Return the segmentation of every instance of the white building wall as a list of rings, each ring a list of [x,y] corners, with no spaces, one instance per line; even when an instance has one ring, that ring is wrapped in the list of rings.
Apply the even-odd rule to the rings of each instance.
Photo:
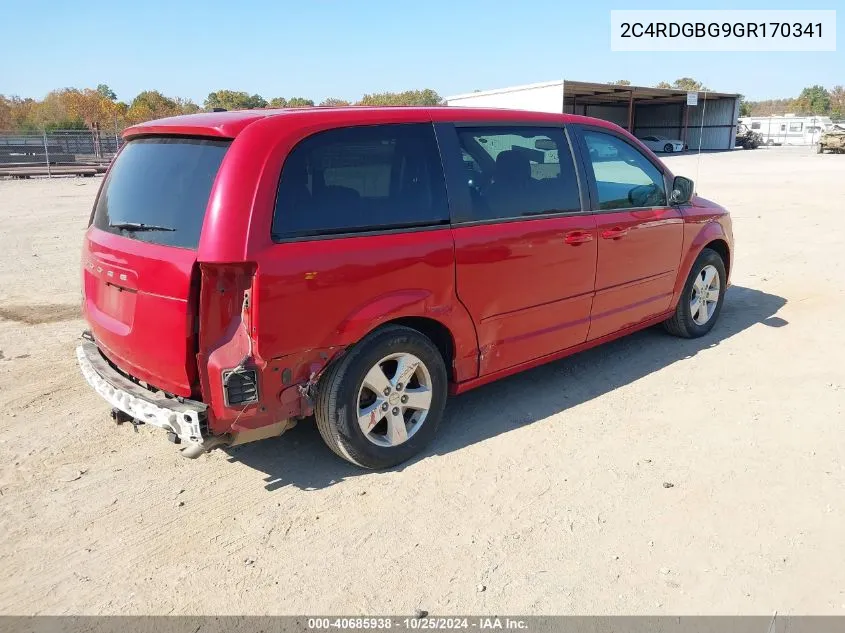
[[[557,113],[562,113],[563,93],[563,81],[556,81],[502,89],[478,92],[446,97],[446,102],[448,106],[494,108],[502,108]]]

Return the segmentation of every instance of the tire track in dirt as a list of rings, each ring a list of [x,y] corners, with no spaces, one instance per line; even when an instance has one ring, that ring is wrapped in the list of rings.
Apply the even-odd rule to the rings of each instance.
[[[0,306],[0,320],[11,321],[28,325],[36,325],[66,321],[82,318],[80,306],[67,304],[27,304],[23,305]]]

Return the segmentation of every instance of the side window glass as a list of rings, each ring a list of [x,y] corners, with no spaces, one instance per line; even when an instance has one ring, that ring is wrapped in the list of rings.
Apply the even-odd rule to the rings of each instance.
[[[473,218],[480,220],[515,218],[537,215],[581,210],[577,177],[569,145],[562,130],[526,127],[464,127],[457,130],[472,202]]]
[[[632,145],[614,135],[585,130],[583,134],[589,153],[589,157],[598,192],[598,208],[602,210],[666,206],[667,200],[663,175],[657,167]]]
[[[290,153],[284,164],[278,190],[272,229],[274,239],[448,224],[449,216],[443,172],[433,130],[431,124],[396,124],[341,128],[318,133],[301,141]]]

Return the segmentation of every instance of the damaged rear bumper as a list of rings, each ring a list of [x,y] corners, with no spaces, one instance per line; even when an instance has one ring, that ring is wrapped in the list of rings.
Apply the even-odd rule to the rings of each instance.
[[[137,384],[113,368],[100,352],[95,343],[85,339],[76,349],[77,360],[83,375],[92,388],[113,407],[123,412],[135,420],[161,428],[173,433],[181,440],[189,444],[189,448],[199,449],[205,442],[203,431],[205,424],[207,407],[204,403],[183,399],[169,398],[161,394],[155,393]]]

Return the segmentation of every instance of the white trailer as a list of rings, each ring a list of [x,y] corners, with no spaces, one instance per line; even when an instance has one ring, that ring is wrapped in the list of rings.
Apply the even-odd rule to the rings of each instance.
[[[822,133],[833,124],[829,117],[817,115],[811,116],[799,116],[792,114],[787,114],[780,116],[752,117],[740,117],[740,122],[745,124],[753,131],[762,135],[764,144],[771,145],[813,145],[817,143]]]

